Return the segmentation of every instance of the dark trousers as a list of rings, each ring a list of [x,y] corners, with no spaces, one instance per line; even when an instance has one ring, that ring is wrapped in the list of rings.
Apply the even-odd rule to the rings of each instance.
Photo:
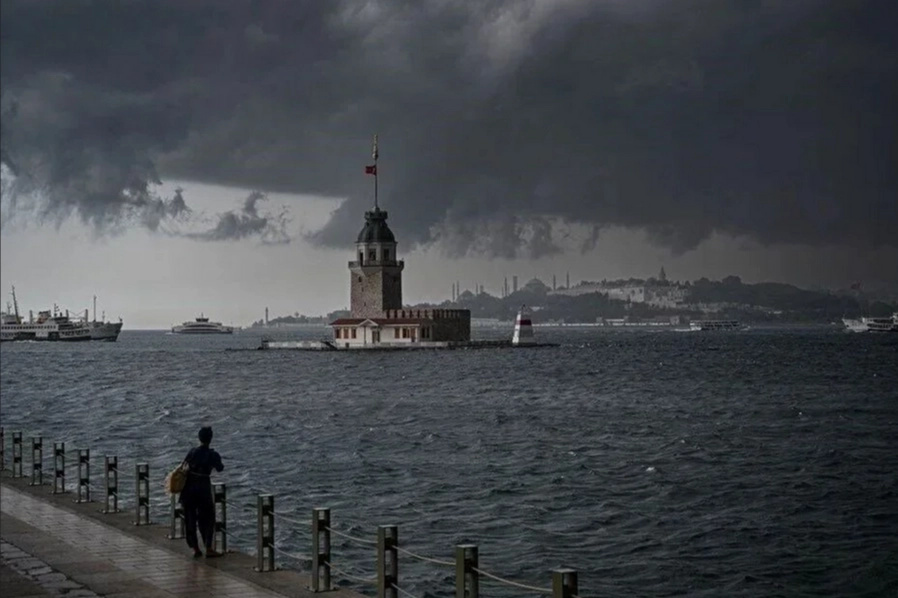
[[[186,533],[186,539],[188,546],[194,549],[198,549],[197,526],[198,528],[206,550],[213,550],[213,541],[215,518],[215,507],[213,502],[209,501],[188,501],[183,502]]]

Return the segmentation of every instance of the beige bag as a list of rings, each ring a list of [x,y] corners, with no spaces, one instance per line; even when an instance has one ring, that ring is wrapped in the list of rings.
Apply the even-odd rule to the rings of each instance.
[[[164,481],[165,490],[170,494],[179,494],[183,489],[185,485],[189,469],[189,465],[184,461],[167,475]]]

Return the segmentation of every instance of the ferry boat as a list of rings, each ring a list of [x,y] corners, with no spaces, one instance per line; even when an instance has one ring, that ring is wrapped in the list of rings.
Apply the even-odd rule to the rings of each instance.
[[[892,316],[887,318],[877,317],[863,317],[859,319],[843,319],[843,323],[848,331],[855,332],[898,332],[898,312],[894,312]]]
[[[208,318],[201,314],[201,316],[197,318],[192,322],[185,322],[180,325],[172,327],[171,332],[177,334],[232,334],[234,329],[230,326],[226,326],[219,322],[210,322]]]
[[[91,330],[82,323],[71,321],[68,316],[57,312],[55,306],[52,313],[48,311],[40,311],[36,320],[29,316],[28,322],[20,317],[14,288],[13,289],[13,308],[8,307],[7,312],[0,315],[0,341],[87,341],[91,340]]]
[[[744,330],[745,328],[738,320],[701,320],[690,322],[690,330],[695,331],[724,330]]]

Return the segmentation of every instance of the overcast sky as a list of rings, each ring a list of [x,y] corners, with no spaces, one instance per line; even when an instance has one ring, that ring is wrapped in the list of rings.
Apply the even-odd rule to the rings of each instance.
[[[1,6],[2,285],[16,285],[24,308],[59,305],[82,310],[96,292],[101,308],[137,327],[164,327],[204,313],[240,325],[260,317],[266,304],[273,313],[322,313],[348,304],[346,261],[371,199],[370,134],[379,133],[381,198],[406,260],[406,301],[448,299],[452,280],[498,292],[504,276],[586,279],[652,275],[664,264],[673,279],[737,274],[748,280],[785,280],[808,286],[898,281],[898,170],[894,167],[898,138],[898,45],[890,28],[891,1],[590,0],[449,2],[388,0],[329,2],[4,0]]]

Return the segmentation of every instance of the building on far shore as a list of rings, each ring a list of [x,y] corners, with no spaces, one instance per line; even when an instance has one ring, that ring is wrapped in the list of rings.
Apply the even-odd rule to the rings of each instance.
[[[427,343],[466,342],[470,340],[471,315],[469,310],[455,309],[414,309],[402,306],[402,273],[405,261],[397,259],[397,242],[387,223],[387,212],[379,208],[375,199],[375,208],[365,213],[365,224],[357,238],[355,260],[349,262],[350,277],[350,317],[337,319],[330,323],[334,333],[334,343],[342,348],[364,345],[400,345],[408,343]]]

